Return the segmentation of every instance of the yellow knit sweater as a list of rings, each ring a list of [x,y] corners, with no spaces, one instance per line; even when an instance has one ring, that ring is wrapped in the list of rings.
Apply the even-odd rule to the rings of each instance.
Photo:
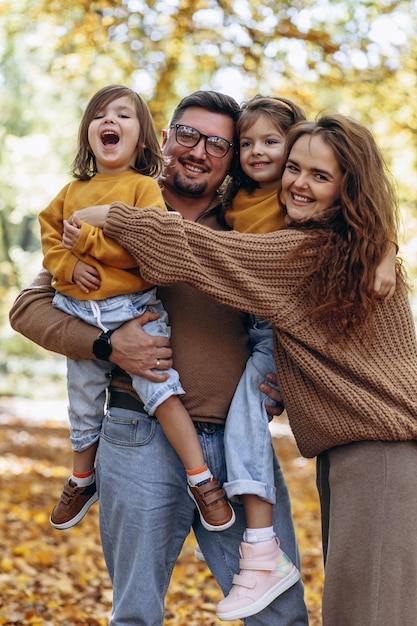
[[[140,276],[134,258],[113,240],[104,237],[102,229],[93,227],[83,223],[80,236],[72,252],[62,247],[63,219],[68,219],[74,211],[91,206],[109,204],[116,200],[137,208],[153,206],[166,210],[158,183],[153,178],[131,171],[127,171],[116,174],[97,174],[88,181],[74,181],[65,186],[45,210],[40,213],[41,238],[44,257],[43,265],[53,276],[52,283],[53,287],[64,294],[80,300],[100,300],[124,293],[131,293],[143,290],[153,286]],[[78,259],[98,269],[102,285],[98,290],[85,294],[73,281],[73,272]]]
[[[287,229],[263,235],[217,232],[184,220],[177,214],[163,214],[152,209],[136,212],[120,203],[111,207],[103,232],[119,241],[137,259],[140,270],[149,281],[166,285],[181,281],[193,286],[223,303],[258,315],[271,321],[274,326],[278,377],[290,423],[301,453],[309,458],[326,449],[356,441],[372,440],[399,441],[417,440],[417,344],[414,324],[405,287],[400,281],[395,296],[388,302],[378,301],[375,314],[375,338],[367,347],[357,335],[352,338],[346,349],[328,342],[328,328],[312,321],[307,314],[308,306],[307,296],[296,296],[294,287],[299,284],[311,262],[306,253],[289,265],[285,258],[306,237],[302,231]]]
[[[284,226],[285,215],[278,203],[276,189],[264,189],[258,188],[250,193],[243,189],[239,191],[233,200],[232,207],[225,214],[225,220],[230,227],[239,232],[258,233],[267,233],[282,229]]]

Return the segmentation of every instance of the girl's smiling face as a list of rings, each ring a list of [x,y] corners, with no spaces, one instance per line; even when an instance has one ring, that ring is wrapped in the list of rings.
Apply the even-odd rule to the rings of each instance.
[[[284,154],[285,134],[265,115],[260,115],[258,119],[248,128],[244,128],[241,133],[239,138],[241,167],[247,176],[258,183],[260,188],[275,188],[279,184],[281,167]]]
[[[294,221],[304,221],[317,216],[336,204],[340,196],[341,188],[342,172],[331,147],[326,144],[320,136],[305,134],[295,142],[288,157],[282,179],[282,191],[289,218]]]
[[[126,171],[134,165],[138,152],[138,144],[140,125],[134,105],[128,95],[109,102],[103,109],[97,111],[88,128],[88,141],[96,161],[97,172],[105,174]]]

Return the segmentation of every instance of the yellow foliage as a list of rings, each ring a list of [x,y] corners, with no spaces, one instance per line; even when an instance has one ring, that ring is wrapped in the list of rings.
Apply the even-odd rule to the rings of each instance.
[[[49,524],[49,514],[62,489],[63,477],[53,470],[57,461],[68,469],[72,460],[66,427],[50,425],[28,426],[9,416],[7,426],[0,424],[0,456],[13,454],[8,470],[14,474],[12,481],[9,474],[0,474],[0,522],[2,529],[2,540],[0,544],[0,624],[17,624],[24,626],[58,624],[62,626],[107,626],[111,607],[112,591],[101,550],[98,523],[98,506],[93,507],[81,524],[68,531],[62,532],[53,530]],[[283,436],[274,442],[289,486],[302,562],[302,571],[311,626],[320,626],[320,608],[323,574],[320,538],[320,515],[315,485],[315,472],[314,461],[300,459],[291,436]],[[241,622],[222,622],[216,617],[215,606],[223,596],[206,565],[194,557],[195,538],[191,533],[185,544],[173,574],[166,601],[165,626],[238,626]],[[30,435],[27,445],[16,445],[16,434],[24,430]],[[57,444],[51,447],[48,442],[52,436]]]

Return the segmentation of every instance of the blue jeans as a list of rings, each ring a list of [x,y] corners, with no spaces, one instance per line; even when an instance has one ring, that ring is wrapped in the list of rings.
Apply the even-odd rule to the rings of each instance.
[[[242,505],[235,503],[236,523],[224,532],[209,532],[203,528],[193,502],[188,494],[184,467],[155,419],[138,412],[117,408],[110,408],[104,420],[97,459],[97,477],[100,502],[100,531],[105,560],[113,585],[113,605],[110,626],[162,626],[164,619],[164,601],[174,566],[187,536],[192,528],[210,569],[225,594],[229,592],[234,574],[239,571],[239,547],[245,527],[245,518]],[[244,620],[248,626],[308,626],[308,619],[303,597],[303,585],[300,581],[259,614]],[[283,549],[299,568],[300,564],[286,484],[276,458],[274,457],[275,482],[279,503],[274,509],[274,525]],[[213,473],[222,484],[226,477],[223,430],[199,434],[206,460]]]
[[[273,346],[273,332],[271,323],[256,317],[254,323],[249,332],[253,347],[253,352],[247,363],[231,403],[227,418],[225,432],[225,442],[227,473],[227,482],[223,485],[230,500],[242,494],[254,494],[274,505],[276,499],[276,492],[274,482],[274,453],[268,424],[270,419],[264,408],[266,397],[259,389],[259,385],[265,381],[266,374],[276,371]]]
[[[101,430],[106,394],[114,364],[104,361],[83,359],[77,360],[67,359],[67,383],[69,402],[70,437],[73,449],[77,451],[85,450],[98,440]],[[125,322],[138,317],[146,311],[156,312],[160,314],[159,319],[147,323],[142,327],[149,335],[170,337],[170,329],[167,323],[168,318],[160,300],[156,297],[156,289],[151,289],[146,291],[118,296],[99,301],[80,301],[56,292],[53,301],[54,306],[67,313],[78,317],[88,323],[104,330],[117,328]],[[185,393],[180,383],[177,371],[172,368],[167,371],[169,378],[161,383],[148,381],[147,379],[132,375],[132,385],[139,396],[149,414],[153,415],[158,407],[168,398],[173,395],[181,395]]]

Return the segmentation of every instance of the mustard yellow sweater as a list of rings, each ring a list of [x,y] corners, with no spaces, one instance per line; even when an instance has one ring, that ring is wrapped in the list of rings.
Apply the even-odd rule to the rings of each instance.
[[[233,229],[239,232],[256,233],[267,233],[282,229],[284,225],[285,214],[278,204],[277,193],[277,189],[264,189],[258,188],[250,193],[243,189],[238,192],[233,200],[232,207],[225,212],[225,219],[228,225]]]
[[[326,449],[356,441],[371,440],[404,441],[417,439],[417,344],[414,323],[405,286],[400,282],[395,296],[388,302],[378,301],[375,316],[375,336],[372,344],[367,346],[355,335],[345,349],[328,342],[328,330],[324,325],[313,323],[307,314],[308,306],[307,296],[297,296],[293,287],[299,284],[311,262],[306,253],[288,266],[286,258],[306,236],[302,231],[286,229],[263,235],[242,234],[237,232],[217,232],[184,220],[177,214],[165,214],[149,209],[139,212],[117,203],[111,207],[103,232],[119,241],[136,258],[143,276],[157,284],[166,285],[181,281],[193,286],[223,303],[258,315],[271,321],[274,326],[278,378],[291,426],[301,453],[310,458]]]
[[[150,283],[140,277],[135,259],[113,240],[104,237],[102,229],[93,227],[83,223],[80,236],[72,252],[62,246],[63,219],[68,219],[74,211],[91,206],[109,204],[116,200],[137,208],[153,206],[166,210],[158,183],[153,178],[130,171],[115,174],[97,174],[88,181],[74,181],[65,186],[45,210],[40,213],[41,238],[44,257],[43,265],[53,275],[52,286],[64,294],[82,300],[91,299],[100,300],[124,293],[132,293],[152,287]],[[79,259],[99,270],[101,282],[101,288],[86,295],[72,280],[74,268]]]

